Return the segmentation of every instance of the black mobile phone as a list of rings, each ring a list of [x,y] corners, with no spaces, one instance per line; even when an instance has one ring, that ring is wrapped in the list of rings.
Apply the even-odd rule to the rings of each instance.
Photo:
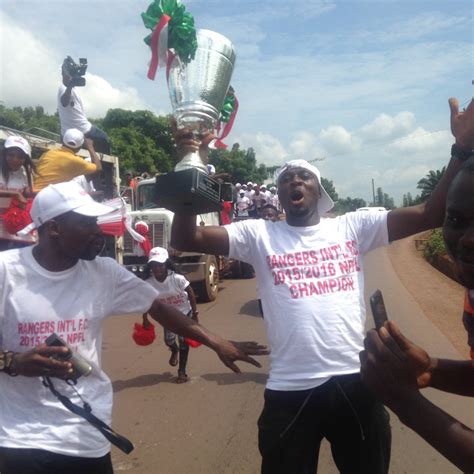
[[[382,294],[380,290],[376,290],[370,298],[370,303],[376,329],[379,330],[388,319],[388,317],[385,305]]]

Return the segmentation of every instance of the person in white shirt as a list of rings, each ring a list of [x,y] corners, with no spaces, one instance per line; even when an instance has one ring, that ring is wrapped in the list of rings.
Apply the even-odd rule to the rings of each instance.
[[[150,252],[148,262],[148,272],[150,275],[145,281],[151,285],[158,293],[158,297],[161,302],[169,305],[175,308],[198,323],[198,314],[195,294],[188,280],[182,275],[176,272],[166,249],[159,247],[155,247]],[[179,347],[176,341],[177,335],[173,332],[165,328],[164,333],[164,340],[171,352],[169,364],[174,367],[178,364],[178,376],[176,380],[178,384],[184,383],[188,381],[188,376],[186,371],[189,352],[189,346],[185,341],[184,337],[178,335]],[[151,325],[146,312],[143,316],[143,327],[146,329]]]
[[[36,168],[31,158],[31,148],[27,140],[20,136],[12,135],[5,140],[3,148],[0,154],[0,251],[14,248],[18,248],[35,243],[36,239],[35,236],[30,234],[22,236],[10,233],[5,227],[4,216],[12,204],[13,199],[19,209],[26,209],[27,205],[27,198],[33,197],[33,174]]]
[[[249,214],[253,217],[255,218],[259,217],[259,213],[263,206],[267,203],[266,196],[265,194],[261,192],[260,188],[257,184],[254,187],[252,199],[252,210]]]
[[[235,209],[236,207],[236,217],[242,219],[244,219],[249,217],[249,210],[251,206],[251,202],[249,198],[245,195],[245,191],[241,190],[237,199]]]
[[[110,380],[101,368],[102,326],[106,317],[117,314],[146,313],[169,330],[202,343],[214,350],[225,365],[238,373],[235,361],[240,360],[259,366],[250,356],[267,353],[263,347],[255,343],[233,343],[214,335],[176,309],[160,302],[156,290],[129,272],[112,259],[97,256],[103,246],[104,240],[96,218],[114,209],[96,202],[75,183],[66,182],[46,187],[35,197],[31,210],[32,226],[38,229],[39,241],[36,246],[0,252],[0,384],[0,473],[5,474],[31,473],[40,474],[63,473],[112,473],[109,441],[117,441],[112,430],[101,430],[87,417],[69,411],[52,389],[71,399],[76,404],[83,399],[91,406],[93,415],[110,425],[113,393]],[[91,373],[78,379],[73,387],[64,380],[74,376],[72,363],[67,358],[70,353],[65,347],[45,345],[45,340],[55,332],[76,352],[89,361]]]
[[[108,135],[102,130],[90,123],[86,116],[81,98],[74,88],[78,85],[77,78],[71,74],[69,60],[65,59],[62,66],[62,83],[59,88],[57,97],[58,101],[58,112],[60,120],[61,130],[61,135],[64,135],[68,129],[77,129],[81,131],[85,137],[90,139],[94,142],[95,148],[98,152],[110,154],[110,143]]]
[[[359,353],[363,348],[365,313],[363,270],[363,256],[371,250],[395,240],[438,226],[443,222],[447,187],[460,166],[455,149],[469,149],[474,132],[473,114],[459,113],[457,101],[451,98],[451,126],[456,142],[449,165],[437,187],[425,203],[415,206],[377,213],[354,212],[331,219],[321,219],[322,215],[333,207],[333,202],[322,185],[319,170],[304,160],[290,160],[280,170],[277,178],[279,199],[286,214],[286,221],[247,220],[220,227],[196,227],[196,216],[174,215],[171,244],[176,250],[225,255],[249,263],[254,267],[270,345],[271,369],[265,392],[265,404],[259,420],[259,447],[262,458],[262,473],[316,473],[320,443],[324,437],[330,442],[334,460],[340,472],[367,474],[387,473],[389,469],[391,437],[388,416],[381,402],[377,401],[361,381]],[[204,159],[208,151],[183,130],[176,140],[187,142],[179,148],[184,152],[199,150]]]

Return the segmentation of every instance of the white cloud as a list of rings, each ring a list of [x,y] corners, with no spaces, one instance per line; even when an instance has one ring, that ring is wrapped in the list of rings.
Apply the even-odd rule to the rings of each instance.
[[[361,137],[368,141],[375,141],[393,139],[404,135],[412,129],[415,121],[415,117],[413,113],[409,112],[401,112],[395,116],[392,117],[384,113],[380,115],[371,123],[362,127],[359,132]]]
[[[334,155],[343,154],[355,151],[358,147],[358,140],[342,126],[331,126],[320,131],[319,137],[322,144],[329,154]]]
[[[61,81],[60,68],[63,57],[58,51],[46,45],[31,32],[24,29],[6,15],[0,12],[0,23],[2,24],[1,43],[2,68],[0,90],[0,99],[6,106],[29,106],[42,105],[50,114],[57,109],[57,90]],[[86,112],[89,117],[96,118],[104,115],[108,108],[115,107],[129,109],[146,108],[145,103],[139,96],[137,91],[131,87],[114,87],[111,83],[99,76],[91,74],[86,74],[87,86],[78,92],[83,100]]]

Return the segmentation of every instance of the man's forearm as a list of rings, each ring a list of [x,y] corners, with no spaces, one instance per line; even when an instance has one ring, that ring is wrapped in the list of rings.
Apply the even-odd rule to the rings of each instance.
[[[413,396],[406,399],[399,400],[396,406],[390,407],[398,416],[403,424],[411,428],[444,456],[464,472],[473,472],[474,468],[474,432],[470,429],[432,403],[417,392]]]
[[[196,215],[186,215],[174,214],[171,232],[171,246],[178,250],[195,250],[195,239],[197,230],[196,219]]]
[[[188,337],[209,347],[213,348],[218,337],[212,334],[193,319],[186,316],[178,310],[170,306],[155,301],[148,313],[152,318],[167,329],[183,337]]]
[[[448,189],[450,184],[462,165],[462,162],[457,159],[452,157],[449,162],[447,167],[440,181],[424,205],[423,214],[424,214],[425,228],[430,229],[436,228],[442,226],[445,215],[446,200]]]
[[[474,397],[474,368],[470,360],[463,361],[439,359],[434,359],[430,386],[443,391],[463,396]]]
[[[65,92],[62,95],[60,100],[63,107],[67,107],[69,103],[71,98],[72,86],[67,85]]]

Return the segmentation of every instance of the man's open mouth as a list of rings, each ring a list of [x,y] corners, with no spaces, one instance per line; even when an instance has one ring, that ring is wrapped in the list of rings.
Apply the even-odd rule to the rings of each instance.
[[[295,205],[302,203],[304,199],[304,196],[302,192],[298,190],[294,190],[290,195],[290,199],[292,204]]]

